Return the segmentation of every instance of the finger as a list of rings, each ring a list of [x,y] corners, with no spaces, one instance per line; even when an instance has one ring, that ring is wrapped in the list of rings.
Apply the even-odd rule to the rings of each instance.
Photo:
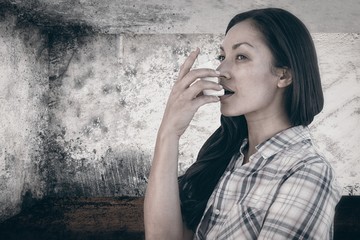
[[[196,50],[191,52],[189,56],[188,56],[184,62],[180,67],[179,75],[178,76],[177,81],[179,81],[189,72],[193,65],[196,59],[200,52],[200,49],[198,48],[196,48]]]
[[[211,77],[220,77],[220,72],[217,71],[212,69],[194,69],[189,72],[184,76],[182,81],[179,83],[183,88],[187,88],[191,85],[194,84],[195,81],[202,78]]]
[[[193,100],[193,105],[195,109],[196,110],[200,108],[202,106],[206,104],[219,102],[220,100],[220,98],[216,96],[211,96],[203,95]]]
[[[197,97],[197,96],[201,95],[204,90],[214,90],[218,91],[223,89],[223,87],[217,83],[205,80],[199,80],[197,81],[187,89],[185,90],[184,95],[188,97],[186,98],[193,99]]]

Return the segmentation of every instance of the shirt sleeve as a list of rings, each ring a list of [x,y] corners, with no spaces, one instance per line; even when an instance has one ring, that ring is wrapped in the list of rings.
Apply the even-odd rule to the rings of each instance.
[[[323,162],[306,164],[297,170],[290,172],[283,183],[279,188],[277,193],[266,215],[261,229],[258,238],[259,239],[333,239],[332,227],[335,211],[335,207],[340,198],[340,194],[339,190],[334,182],[334,176],[333,171],[330,166]]]

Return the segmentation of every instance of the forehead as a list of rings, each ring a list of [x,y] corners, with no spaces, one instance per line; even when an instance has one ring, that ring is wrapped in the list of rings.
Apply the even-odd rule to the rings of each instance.
[[[221,47],[225,49],[227,48],[229,49],[236,44],[244,42],[249,44],[255,48],[264,47],[265,43],[263,40],[263,36],[261,32],[257,29],[251,21],[247,20],[240,22],[233,26],[227,33],[221,45]]]

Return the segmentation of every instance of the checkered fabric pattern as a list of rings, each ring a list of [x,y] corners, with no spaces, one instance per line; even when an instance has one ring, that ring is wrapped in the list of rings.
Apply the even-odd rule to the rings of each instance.
[[[279,133],[256,147],[257,152],[251,156],[248,164],[242,164],[243,157],[242,151],[247,144],[247,138],[243,143],[238,154],[233,157],[209,199],[203,216],[194,235],[194,239],[238,239],[264,239],[268,240],[295,239],[333,239],[333,223],[335,208],[341,197],[341,191],[335,180],[333,169],[325,159],[316,150],[312,143],[308,127],[296,126]]]

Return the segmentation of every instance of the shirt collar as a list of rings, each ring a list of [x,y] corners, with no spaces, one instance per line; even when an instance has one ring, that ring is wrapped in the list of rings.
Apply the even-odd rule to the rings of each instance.
[[[311,140],[311,137],[310,132],[308,127],[300,126],[295,126],[282,131],[278,133],[269,139],[261,143],[255,147],[262,157],[266,159],[269,158],[282,150],[287,148],[292,145],[297,143]]]

